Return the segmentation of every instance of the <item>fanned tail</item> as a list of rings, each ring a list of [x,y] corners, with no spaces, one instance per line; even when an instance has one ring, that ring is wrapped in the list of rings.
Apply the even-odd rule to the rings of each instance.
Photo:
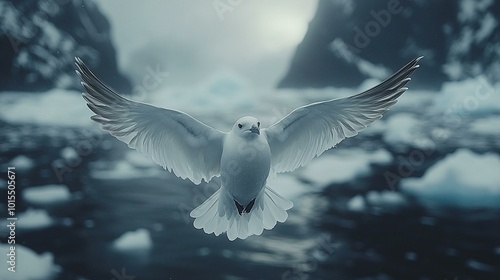
[[[259,194],[250,213],[245,213],[239,215],[232,199],[225,189],[222,187],[218,190],[202,204],[193,210],[189,215],[194,218],[194,227],[198,229],[203,229],[205,233],[209,234],[213,233],[217,236],[226,231],[228,239],[232,241],[237,238],[244,239],[252,235],[261,235],[264,229],[269,230],[273,228],[279,222],[284,223],[288,217],[287,210],[293,207],[293,203],[281,196],[273,190],[266,186]]]

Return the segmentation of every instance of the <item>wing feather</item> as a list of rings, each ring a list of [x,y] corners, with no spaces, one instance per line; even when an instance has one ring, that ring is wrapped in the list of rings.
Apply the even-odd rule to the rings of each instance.
[[[383,113],[387,111],[407,89],[406,84],[411,80],[410,75],[419,67],[418,63],[422,57],[417,57],[380,84],[366,91],[349,97],[313,103],[296,109],[279,121],[263,131],[267,138],[271,148],[273,172],[288,172],[305,165],[315,157],[320,155],[325,151],[333,147],[344,139],[355,136],[372,122],[381,118]]]
[[[119,95],[99,80],[79,58],[75,58],[77,68],[76,72],[82,81],[85,91],[82,95],[90,109],[96,114],[90,118],[100,124],[102,128],[131,147],[146,155],[167,170],[184,179],[188,178],[198,185],[204,179],[207,183],[211,178],[220,174],[220,163],[224,133],[208,126],[180,111],[155,107],[147,104],[133,101]]]

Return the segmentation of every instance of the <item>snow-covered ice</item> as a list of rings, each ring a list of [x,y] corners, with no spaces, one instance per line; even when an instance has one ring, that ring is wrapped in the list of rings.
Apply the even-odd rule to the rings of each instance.
[[[60,271],[61,269],[58,265],[54,264],[54,259],[53,254],[49,252],[45,252],[41,254],[38,254],[29,248],[19,244],[16,244],[16,272],[14,273],[7,270],[8,266],[8,261],[2,261],[0,267],[0,279],[11,280],[47,280],[54,279]],[[4,253],[8,252],[10,245],[6,244],[0,244],[0,252],[2,252],[3,258],[6,259]]]
[[[364,197],[361,195],[357,195],[353,197],[347,202],[347,209],[354,212],[361,212],[366,210],[366,205]]]
[[[396,206],[404,204],[406,200],[402,194],[398,192],[385,190],[381,191],[377,191],[373,190],[374,191],[369,191],[366,195],[366,199],[370,205],[379,206],[384,206],[382,205],[391,206]]]
[[[395,207],[403,205],[406,203],[406,199],[401,193],[390,191],[379,191],[373,190],[364,195],[359,194],[351,198],[347,203],[347,209],[354,212],[362,212],[366,210],[368,206],[385,207]]]
[[[127,150],[124,158],[115,162],[108,162],[98,161],[91,164],[91,177],[98,179],[117,179],[115,178],[126,179],[148,177],[153,177],[162,174],[169,174],[151,159],[136,150]]]
[[[77,151],[72,147],[69,147],[69,146],[62,149],[61,148],[60,154],[61,158],[62,158],[67,162],[75,162],[80,160],[80,156],[79,156]]]
[[[349,181],[359,176],[365,175],[370,172],[370,164],[376,163],[379,164],[385,164],[392,161],[392,156],[388,151],[381,149],[372,152],[368,152],[361,149],[339,149],[332,151],[332,153],[326,154],[314,159],[305,167],[299,171],[299,177],[311,182],[317,186],[325,186],[331,183],[341,183]]]
[[[17,225],[20,229],[29,230],[45,228],[51,226],[54,222],[52,218],[49,215],[46,210],[40,209],[34,209],[30,208],[25,211],[19,214],[18,215]]]
[[[15,167],[18,170],[22,170],[24,171],[32,169],[35,165],[34,160],[24,155],[18,155],[11,160],[8,165],[11,166]]]
[[[490,113],[496,113],[500,112],[500,94],[498,94],[500,90],[500,84],[491,84],[484,76],[477,76],[479,77],[453,82],[446,82],[444,83],[440,92],[435,99],[433,108],[437,113],[448,114],[452,114],[460,117],[472,115],[480,115]]]
[[[10,92],[2,92],[2,102],[0,102],[0,118],[10,123],[28,123],[42,125],[77,126],[88,126],[93,124],[89,119],[92,114],[85,105],[81,96],[81,92],[61,89],[53,89],[46,92],[37,94],[30,93]]]
[[[141,228],[134,231],[130,231],[123,234],[118,238],[114,240],[112,245],[115,250],[122,251],[146,250],[150,250],[152,246],[152,242],[149,230]]]
[[[23,190],[23,198],[26,202],[34,204],[40,204],[38,205],[48,204],[59,203],[67,201],[71,199],[71,194],[66,186],[64,185],[51,184],[51,185],[38,186],[34,187],[30,187]]]
[[[274,190],[284,197],[295,202],[303,194],[312,191],[311,187],[298,180],[296,177],[288,174],[277,174],[276,177],[270,177],[267,182],[267,185]]]
[[[426,203],[434,203],[465,207],[500,207],[500,155],[491,152],[481,155],[473,152],[467,149],[460,149],[448,155],[442,160],[438,162],[427,170],[423,177],[419,178],[411,178],[403,179],[401,183],[402,190],[416,196]]]
[[[393,145],[397,145],[414,146],[416,137],[418,137],[419,129],[421,122],[415,115],[407,113],[399,113],[389,118],[386,122],[385,128],[385,132],[383,138],[386,143]]]
[[[112,163],[112,169],[100,169],[101,164],[98,163],[92,164],[91,177],[98,179],[111,179],[115,178],[128,179],[147,175],[135,168],[128,162],[124,160]]]
[[[470,124],[470,130],[468,131],[475,133],[483,135],[500,135],[500,115],[493,115],[495,116],[490,116],[485,118],[481,118],[476,120]]]
[[[415,108],[419,108],[419,113],[426,113],[428,112],[427,108],[431,109],[430,108],[433,103],[436,96],[436,92],[434,91],[418,90],[414,90],[410,83],[409,90],[402,95],[399,99],[397,103],[391,110],[406,111],[415,111]]]
[[[165,171],[159,166],[148,168],[140,168],[133,164],[133,163],[126,160],[122,160],[112,163],[102,164],[98,162],[91,165],[92,167],[91,173],[91,177],[98,179],[126,179],[147,177],[156,176],[160,174]],[[105,164],[106,168],[99,168]],[[111,168],[107,167],[112,164]]]
[[[255,98],[255,94],[251,92],[251,88],[245,80],[245,79],[235,73],[225,72],[218,72],[201,81],[198,85],[189,88],[170,86],[162,87],[147,96],[147,102],[160,107],[173,108],[177,110],[203,113],[206,112],[213,113],[213,108],[225,108],[225,110],[246,110],[257,106],[259,101]]]

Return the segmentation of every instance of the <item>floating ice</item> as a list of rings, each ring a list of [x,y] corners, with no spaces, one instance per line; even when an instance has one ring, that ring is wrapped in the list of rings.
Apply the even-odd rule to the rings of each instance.
[[[473,259],[470,259],[466,261],[466,266],[474,270],[489,272],[496,272],[497,270],[497,268],[493,265],[478,261]]]
[[[251,88],[243,78],[234,73],[227,72],[225,73],[218,72],[193,87],[177,87],[167,85],[149,93],[145,101],[160,107],[173,108],[190,113],[199,114],[208,114],[212,115],[214,112],[214,108],[220,108],[224,107],[224,111],[219,110],[218,114],[226,114],[230,111],[240,114],[243,111],[254,111],[258,104],[258,99],[253,93]],[[231,107],[226,105],[231,103]]]
[[[48,214],[45,210],[41,209],[32,209],[31,208],[23,212],[18,215],[17,225],[20,229],[24,229],[28,230],[44,228],[51,226],[54,222],[52,218]]]
[[[436,91],[417,90],[411,89],[403,95],[398,101],[397,106],[395,106],[394,110],[406,111],[410,110],[411,111],[415,111],[415,108],[419,108],[419,113],[426,113],[425,108],[431,108],[436,96]]]
[[[150,168],[139,168],[138,165],[142,165],[142,163],[134,162],[129,162],[127,159],[112,163],[112,169],[103,169],[99,168],[100,164],[98,163],[92,164],[91,177],[98,179],[123,179],[140,178],[154,176],[166,172],[156,165],[150,165]],[[136,151],[133,152],[137,153]]]
[[[278,174],[273,178],[268,178],[267,185],[279,193],[284,197],[293,201],[294,201],[301,195],[307,192],[313,191],[309,186],[301,182],[294,176],[287,174]]]
[[[420,125],[420,121],[415,115],[407,113],[401,113],[391,116],[386,123],[385,129],[386,129],[385,133],[383,137],[384,141],[392,145],[404,145],[415,146],[415,139],[418,135],[418,128]]]
[[[126,152],[124,159],[120,161],[111,163],[99,161],[91,164],[91,177],[99,179],[114,179],[118,178],[122,179],[139,178],[152,176],[156,176],[163,173],[168,174],[153,161],[144,155],[133,150],[131,150]],[[109,168],[110,164],[112,168]]]
[[[40,254],[38,254],[29,248],[19,244],[15,245],[16,262],[15,273],[8,271],[9,263],[5,261],[2,261],[0,267],[0,279],[11,280],[49,280],[54,279],[61,270],[59,266],[54,264],[54,260],[52,253],[47,252]],[[0,244],[0,251],[6,260],[4,253],[9,251],[9,247],[12,245],[4,244]]]
[[[120,251],[148,250],[152,248],[152,241],[150,236],[150,232],[146,229],[141,228],[134,231],[127,232],[122,235],[113,242],[113,248]]]
[[[369,204],[374,205],[380,206],[381,205],[388,205],[395,206],[405,204],[406,200],[402,194],[398,192],[392,191],[383,190],[385,191],[371,191],[366,194],[366,200],[367,200]]]
[[[71,198],[71,194],[68,189],[65,185],[61,185],[51,184],[53,185],[48,185],[33,187],[26,188],[23,192],[23,198],[26,202],[34,204],[50,204],[63,202],[67,201]]]
[[[478,119],[471,123],[470,129],[469,132],[471,132],[484,135],[500,135],[500,118],[499,114],[494,116],[490,116],[485,118]]]
[[[29,170],[33,168],[35,164],[34,165],[34,161],[30,158],[26,156],[22,155],[18,155],[11,160],[8,165],[11,166],[15,167],[18,170]]]
[[[3,92],[2,95],[3,102],[0,102],[0,118],[10,123],[29,123],[43,125],[78,126],[89,126],[93,124],[89,119],[91,115],[88,109],[82,101],[81,92],[61,89],[53,89],[46,92],[38,94],[17,92]]]
[[[500,94],[498,94],[500,88],[500,84],[493,85],[483,76],[478,77],[456,82],[447,82],[443,84],[440,94],[436,97],[433,108],[436,112],[441,113],[446,115],[453,114],[459,117],[489,113],[500,112]]]
[[[347,209],[351,211],[357,212],[361,212],[365,210],[366,208],[365,200],[362,195],[356,195],[349,200],[347,204]]]
[[[374,163],[383,164],[389,163],[392,159],[392,157],[389,152],[383,149],[380,149],[373,152],[368,152],[361,149],[339,149],[315,159],[300,171],[300,176],[304,179],[311,182],[316,185],[321,186],[325,186],[331,183],[341,183],[349,181],[359,176],[365,175],[370,172],[370,164]]]
[[[62,149],[61,148],[60,154],[61,158],[62,158],[67,162],[75,162],[80,160],[80,157],[77,152],[73,147],[66,147]]]
[[[400,193],[391,191],[369,191],[365,196],[361,195],[357,195],[351,198],[347,203],[347,209],[351,211],[357,212],[361,212],[366,211],[367,205],[372,206],[382,207],[387,206],[391,207],[398,206],[402,205],[406,203],[406,199]]]
[[[410,178],[402,180],[401,185],[403,191],[410,193],[418,197],[425,202],[444,204],[465,207],[500,207],[500,156],[494,153],[476,154],[467,149],[460,149],[455,152],[447,156],[442,160],[427,170],[423,177],[419,178]]]

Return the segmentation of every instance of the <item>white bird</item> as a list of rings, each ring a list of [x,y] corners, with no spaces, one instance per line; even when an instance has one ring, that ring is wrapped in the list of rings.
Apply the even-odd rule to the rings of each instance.
[[[348,97],[313,103],[296,109],[279,121],[267,128],[262,128],[260,123],[255,117],[245,116],[236,121],[230,132],[221,132],[180,111],[161,108],[134,101],[119,95],[99,80],[79,58],[75,58],[78,74],[86,91],[82,95],[88,106],[96,114],[90,118],[101,124],[103,129],[130,147],[148,156],[159,165],[183,179],[187,178],[196,184],[209,181],[216,176],[221,177],[221,187],[203,203],[189,213],[194,219],[194,227],[216,235],[226,232],[229,240],[244,239],[251,235],[260,235],[264,229],[270,230],[279,222],[284,222],[288,216],[287,211],[294,205],[266,185],[269,174],[292,171],[306,164],[344,139],[356,135],[388,110],[407,89],[406,85],[422,57],[417,57],[382,83],[364,92]]]

